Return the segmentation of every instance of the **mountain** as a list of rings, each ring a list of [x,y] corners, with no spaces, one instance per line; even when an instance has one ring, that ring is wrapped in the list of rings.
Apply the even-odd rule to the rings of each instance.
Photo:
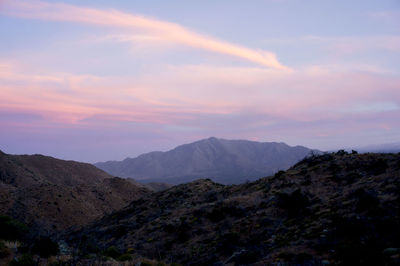
[[[331,154],[317,155],[306,158],[285,172],[281,171],[270,177],[263,178],[255,182],[238,185],[226,186],[204,179],[176,186],[166,190],[142,197],[123,209],[94,222],[77,231],[68,231],[63,237],[73,248],[79,245],[82,258],[100,258],[99,254],[106,254],[119,260],[138,260],[142,258],[185,265],[400,265],[400,154],[351,154],[341,151]]]
[[[126,180],[130,181],[130,182],[139,187],[142,187],[154,192],[165,190],[173,186],[173,185],[165,183],[159,183],[155,182],[147,183],[140,183],[135,180],[131,178],[127,178]]]
[[[59,231],[75,225],[82,225],[113,211],[120,209],[133,200],[137,199],[150,192],[146,189],[139,187],[124,179],[113,177],[90,164],[61,160],[41,155],[9,155],[0,151],[0,215],[7,215],[25,223],[36,232],[42,232]]]
[[[400,152],[400,142],[396,142],[398,143],[388,143],[384,144],[372,145],[356,148],[354,149],[356,150],[363,153],[367,152],[380,153],[395,153]]]
[[[186,183],[199,178],[210,178],[217,182],[225,184],[236,184],[255,179],[272,174],[280,170],[285,170],[312,152],[312,150],[301,146],[291,147],[283,143],[267,142],[264,143],[244,140],[230,140],[218,139],[214,137],[179,146],[172,150],[165,152],[152,152],[141,155],[135,158],[128,158],[122,161],[113,161],[96,163],[95,166],[113,175],[123,177],[130,177],[142,182],[160,182],[174,184]]]

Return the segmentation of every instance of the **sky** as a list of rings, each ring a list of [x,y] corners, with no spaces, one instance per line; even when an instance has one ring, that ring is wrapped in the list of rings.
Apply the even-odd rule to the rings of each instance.
[[[245,139],[266,142],[274,141],[324,150],[363,146],[400,141],[400,0],[254,0],[250,1],[228,0],[111,1],[99,0],[44,1],[0,0],[0,151],[13,154],[44,154],[60,158],[88,162],[119,160],[155,150],[169,150],[176,146],[212,136],[228,139]]]

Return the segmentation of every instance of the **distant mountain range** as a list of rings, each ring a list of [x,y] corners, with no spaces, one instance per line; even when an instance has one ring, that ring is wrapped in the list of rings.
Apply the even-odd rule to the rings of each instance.
[[[115,176],[133,178],[141,182],[162,182],[172,184],[177,184],[189,182],[201,178],[209,178],[216,182],[227,184],[236,184],[254,180],[266,176],[271,175],[280,170],[286,170],[300,160],[312,152],[320,152],[301,146],[291,147],[284,143],[268,142],[259,142],[244,140],[226,140],[212,137],[192,143],[179,146],[172,150],[165,152],[160,151],[147,153],[134,158],[128,158],[122,161],[112,161],[96,163],[95,166]]]
[[[359,152],[366,153],[364,152],[383,153],[395,153],[400,152],[400,142],[395,142],[397,143],[390,143],[374,145],[370,145],[362,147],[356,148],[354,149],[357,150]]]
[[[125,179],[113,177],[90,164],[61,160],[41,155],[9,155],[0,151],[0,215],[7,215],[25,223],[31,228],[35,228],[40,232],[51,232],[63,230],[71,226],[83,225],[111,212],[122,208],[132,201],[139,198],[150,191]]]
[[[308,156],[288,169],[256,181],[238,185],[224,185],[216,183],[209,179],[201,179],[188,183],[170,187],[159,183],[152,183],[152,191],[132,180],[112,176],[89,164],[61,160],[41,155],[8,155],[0,151],[0,265],[8,265],[15,258],[27,265],[39,264],[54,262],[67,265],[157,265],[177,263],[184,265],[400,265],[400,154],[350,153],[344,151]],[[261,143],[246,141],[229,141],[212,138],[181,146],[163,154],[179,156],[186,155],[186,160],[169,161],[171,168],[189,164],[193,170],[197,166],[219,167],[212,162],[235,163],[228,176],[238,177],[233,172],[268,160],[268,154],[273,154],[277,160],[297,149],[312,151],[302,147],[290,147],[282,143]],[[49,249],[54,256],[47,260]],[[205,157],[201,163],[192,163]],[[9,244],[16,239],[21,242]],[[160,165],[166,165],[160,158]]]

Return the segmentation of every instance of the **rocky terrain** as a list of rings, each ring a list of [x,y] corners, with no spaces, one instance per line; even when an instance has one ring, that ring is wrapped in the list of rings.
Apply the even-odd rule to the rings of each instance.
[[[291,147],[283,143],[267,142],[262,143],[253,141],[241,140],[228,140],[213,138],[214,137],[179,146],[170,151],[164,152],[153,152],[141,155],[135,158],[128,158],[122,161],[112,161],[94,164],[99,168],[115,176],[126,177],[130,177],[142,182],[157,182],[173,184],[177,184],[186,183],[201,178],[209,178],[216,182],[224,184],[237,184],[257,179],[266,176],[271,175],[280,170],[285,170],[312,152],[312,150],[301,146]]]
[[[82,225],[102,216],[124,207],[133,200],[138,199],[151,192],[145,188],[139,187],[124,179],[113,177],[92,165],[70,161],[66,161],[40,155],[9,155],[0,151],[0,214],[10,216],[28,225],[32,232],[48,234],[61,231],[68,227]]]
[[[199,180],[191,183],[175,186],[167,190],[148,195],[134,201],[127,207],[103,218],[77,231],[70,231],[63,237],[86,258],[112,250],[116,254],[128,254],[129,258],[144,257],[168,263],[176,263],[187,265],[400,265],[400,154],[349,154],[343,151],[332,154],[327,154],[306,158],[285,172],[281,171],[270,177],[263,178],[255,182],[238,185],[227,186],[215,183],[208,179]]]

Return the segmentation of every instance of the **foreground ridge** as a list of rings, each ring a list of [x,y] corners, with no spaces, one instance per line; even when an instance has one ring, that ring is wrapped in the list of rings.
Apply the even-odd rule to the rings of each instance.
[[[343,151],[331,154],[316,155],[306,158],[285,172],[281,171],[273,176],[242,185],[224,186],[205,179],[173,187],[167,190],[146,196],[133,202],[127,207],[101,219],[78,231],[69,231],[64,237],[71,246],[78,247],[82,254],[91,254],[112,248],[121,254],[128,253],[134,258],[145,257],[169,263],[175,262],[187,265],[197,265],[248,264],[267,265],[279,262],[291,265],[319,265],[326,264],[355,265],[392,265],[400,263],[400,216],[400,154],[350,154]]]

